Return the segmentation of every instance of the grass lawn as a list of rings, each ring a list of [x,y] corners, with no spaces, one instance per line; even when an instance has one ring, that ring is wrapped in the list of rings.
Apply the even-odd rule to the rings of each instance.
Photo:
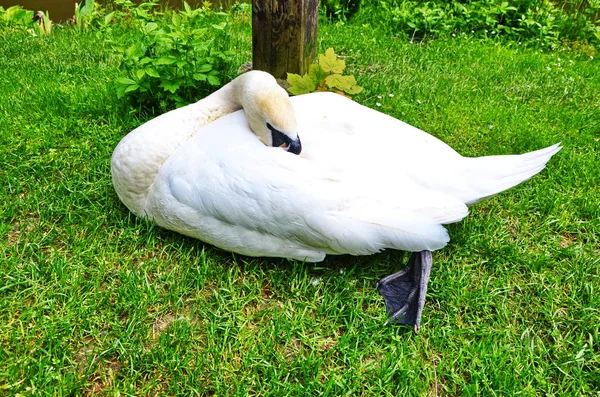
[[[346,57],[347,69],[366,90],[354,99],[438,136],[466,156],[526,152],[562,141],[564,148],[540,175],[512,190],[477,205],[463,222],[449,226],[452,242],[436,254],[420,333],[405,327],[385,327],[385,306],[375,287],[376,280],[397,270],[409,255],[391,251],[370,257],[331,257],[318,265],[279,260],[240,257],[135,219],[119,201],[111,185],[110,155],[122,136],[144,121],[129,113],[107,83],[120,73],[108,47],[92,33],[56,28],[50,37],[31,37],[24,33],[0,32],[0,394],[13,395],[363,395],[600,396],[600,61],[580,48],[547,53],[492,41],[483,44],[466,38],[439,39],[420,46],[350,24],[320,27],[320,51],[330,47]],[[237,54],[240,64],[251,58],[249,30],[241,30]]]

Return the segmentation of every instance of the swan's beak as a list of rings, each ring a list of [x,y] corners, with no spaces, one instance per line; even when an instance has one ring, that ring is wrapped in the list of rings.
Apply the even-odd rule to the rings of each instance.
[[[289,152],[297,155],[301,153],[302,149],[301,141],[298,135],[294,140],[286,134],[280,131],[267,123],[267,126],[271,132],[272,144],[273,147],[281,147],[285,149]]]
[[[299,136],[295,139],[297,140],[292,140],[290,144],[288,146],[288,152],[298,155],[301,153],[302,149],[301,141]]]

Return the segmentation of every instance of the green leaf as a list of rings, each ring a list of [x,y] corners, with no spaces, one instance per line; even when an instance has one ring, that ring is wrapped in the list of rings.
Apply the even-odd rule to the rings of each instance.
[[[134,55],[137,51],[137,46],[134,44],[133,44],[126,49],[124,53],[126,57],[130,58],[134,57]]]
[[[124,93],[132,92],[133,91],[137,90],[140,86],[137,84],[132,84],[134,85],[129,85],[129,86],[125,88]]]
[[[145,73],[149,76],[157,78],[160,78],[160,74],[153,68],[146,68],[145,71]]]
[[[179,81],[175,80],[176,81],[170,81],[166,80],[161,82],[160,87],[164,88],[167,91],[173,94],[180,88],[181,84]]]
[[[173,57],[161,57],[154,62],[155,65],[171,65],[178,61],[177,60],[177,59]]]
[[[213,75],[208,75],[207,77],[208,83],[214,86],[216,86],[220,85],[220,81],[219,78]]]
[[[137,70],[136,71],[136,77],[140,80],[144,77],[146,73],[144,69],[139,69]]]
[[[81,0],[83,1],[79,4],[78,11],[79,15],[82,16],[87,16],[91,14],[93,10],[94,6],[94,0]]]
[[[120,85],[130,85],[137,84],[136,81],[133,80],[129,78],[123,77],[115,79],[115,82]]]
[[[144,10],[138,7],[135,11],[138,17],[139,17],[142,19],[149,19],[149,17],[148,13]]]
[[[144,29],[145,33],[149,33],[157,29],[158,27],[157,23],[153,22],[150,22],[145,25],[144,24]]]
[[[141,87],[134,81],[132,79],[124,78],[119,78],[115,80],[116,85],[115,87],[117,95],[118,98],[122,98],[126,93],[137,90],[137,89]]]
[[[345,61],[337,59],[337,57],[332,48],[328,48],[325,53],[319,55],[319,64],[322,70],[327,73],[332,73],[341,74],[345,67]]]
[[[192,77],[193,77],[194,80],[199,81],[206,81],[208,76],[202,73],[194,73]]]
[[[127,86],[117,85],[116,84],[115,88],[117,96],[117,98],[121,98],[125,95],[124,91]]]
[[[109,24],[112,20],[115,13],[114,11],[109,13],[104,16],[104,23],[105,25]]]
[[[181,18],[179,13],[173,12],[172,14],[172,18],[171,18],[173,26],[177,28],[181,25]]]
[[[211,26],[215,29],[220,30],[225,30],[223,29],[227,26],[227,22],[223,22],[219,24],[214,24]]]
[[[297,74],[289,73],[287,75],[287,81],[290,85],[289,92],[295,95],[300,95],[312,92],[314,92],[316,88],[316,84],[314,80],[306,73],[303,77]]]
[[[205,73],[211,71],[212,69],[212,65],[210,64],[202,64],[197,70],[197,72],[201,73]]]

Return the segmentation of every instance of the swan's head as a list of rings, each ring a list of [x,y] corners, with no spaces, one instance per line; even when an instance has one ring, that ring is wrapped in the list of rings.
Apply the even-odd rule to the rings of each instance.
[[[297,131],[296,117],[287,92],[277,84],[276,80],[268,73],[257,71],[253,71],[240,76],[240,101],[244,109],[248,123],[251,129],[261,142],[268,146],[281,147],[294,154],[300,154],[302,147]]]

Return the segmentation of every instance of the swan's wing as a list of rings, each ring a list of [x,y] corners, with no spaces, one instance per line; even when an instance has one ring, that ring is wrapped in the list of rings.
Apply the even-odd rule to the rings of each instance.
[[[291,101],[295,110],[301,136],[307,153],[311,158],[332,156],[329,148],[336,144],[340,152],[353,153],[357,152],[365,154],[365,147],[379,154],[385,153],[387,157],[380,156],[383,160],[400,159],[413,162],[423,157],[423,153],[446,159],[455,159],[461,157],[450,146],[432,135],[390,116],[373,109],[361,105],[349,99],[334,93],[323,92],[292,97]]]
[[[561,149],[559,145],[519,155],[491,156],[472,158],[462,157],[449,146],[435,137],[408,124],[372,109],[360,105],[339,95],[330,93],[318,93],[291,98],[298,115],[299,127],[304,147],[304,156],[335,168],[358,171],[367,163],[370,171],[381,170],[379,174],[389,178],[391,169],[414,183],[427,189],[443,192],[469,205],[510,188],[530,178],[542,170],[551,157]],[[373,177],[378,177],[377,173],[373,172]]]
[[[357,171],[366,166],[376,176],[374,171],[379,170],[379,174],[386,177],[399,173],[416,184],[428,189],[445,192],[450,195],[460,198],[460,193],[469,188],[465,176],[465,159],[439,139],[425,132],[394,118],[333,93],[319,93],[291,98],[297,114],[298,125],[304,148],[302,156],[312,161],[319,162],[335,169]]]
[[[441,224],[458,221],[468,214],[464,204],[446,195],[429,191],[398,175],[398,180],[390,180],[384,184],[372,178],[368,163],[363,173],[347,173],[290,154],[277,148],[268,148],[258,142],[245,125],[244,119],[237,114],[225,117],[213,123],[182,148],[164,165],[155,191],[152,196],[162,200],[149,203],[150,215],[161,225],[196,237],[228,250],[256,256],[279,256],[310,260],[320,260],[328,253],[370,254],[388,248],[416,251],[442,248],[448,241],[448,234]]]

